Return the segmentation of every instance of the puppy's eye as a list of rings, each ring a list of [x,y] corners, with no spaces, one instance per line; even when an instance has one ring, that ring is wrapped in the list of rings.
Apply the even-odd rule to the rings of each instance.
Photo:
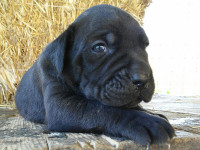
[[[92,47],[92,49],[93,51],[98,53],[105,52],[106,52],[107,49],[106,46],[102,43],[98,44],[97,44]]]

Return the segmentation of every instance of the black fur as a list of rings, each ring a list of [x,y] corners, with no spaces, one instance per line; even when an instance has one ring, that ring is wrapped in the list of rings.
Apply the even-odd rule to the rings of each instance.
[[[48,45],[32,67],[26,73],[23,77],[18,87],[15,98],[17,107],[20,114],[28,120],[39,123],[45,123],[50,131],[86,132],[103,133],[107,135],[126,137],[132,139],[141,144],[146,144],[147,142],[156,143],[162,143],[173,137],[174,131],[172,127],[163,115],[157,115],[146,111],[138,105],[142,100],[146,102],[150,101],[154,91],[154,82],[151,68],[148,62],[148,57],[145,49],[148,44],[148,39],[144,31],[136,20],[130,15],[121,9],[108,5],[98,5],[89,9],[82,14],[55,40]]]

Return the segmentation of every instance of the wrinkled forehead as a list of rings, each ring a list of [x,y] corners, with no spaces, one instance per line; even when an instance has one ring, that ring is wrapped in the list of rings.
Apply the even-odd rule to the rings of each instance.
[[[98,6],[94,6],[82,13],[75,21],[76,22],[83,21],[81,20],[86,20],[92,22],[98,21],[98,19],[102,20],[107,21],[111,19],[115,20],[120,14],[126,15],[130,15],[129,14],[122,10],[116,7],[108,5],[96,5]]]
[[[91,38],[89,39],[94,39],[99,37],[106,36],[105,38],[111,42],[112,44],[113,42],[111,41],[115,41],[115,37],[118,36],[119,38],[119,34],[123,35],[127,37],[132,38],[132,40],[134,40],[133,38],[137,38],[137,35],[142,34],[146,36],[145,32],[144,31],[141,27],[140,25],[131,15],[124,11],[116,7],[107,5],[102,5],[98,6],[95,6],[87,10],[83,13],[76,19],[74,23],[78,25],[78,33],[82,35],[80,36],[86,39]]]
[[[93,7],[92,7],[83,13],[76,19],[74,23],[78,23],[80,28],[82,27],[83,28],[88,31],[96,30],[100,29],[103,30],[103,28],[123,29],[123,28],[128,29],[130,29],[134,27],[140,27],[139,23],[129,14],[126,12],[116,7],[108,5],[98,5]]]

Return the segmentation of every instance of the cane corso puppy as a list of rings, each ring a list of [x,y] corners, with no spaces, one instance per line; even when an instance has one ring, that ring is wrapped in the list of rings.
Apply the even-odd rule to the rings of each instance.
[[[143,109],[139,104],[141,101],[148,102],[151,100],[154,90],[154,81],[151,68],[148,61],[148,56],[145,48],[150,44],[144,31],[136,20],[128,13],[116,7],[108,5],[97,5],[87,10],[83,13],[56,39],[47,46],[34,64],[24,75],[18,87],[15,98],[18,111],[22,116],[28,120],[39,123],[45,123],[49,131],[85,132],[102,133],[107,135],[130,138],[141,144],[152,143],[162,143],[173,137],[174,131],[172,127],[165,116],[154,114]]]

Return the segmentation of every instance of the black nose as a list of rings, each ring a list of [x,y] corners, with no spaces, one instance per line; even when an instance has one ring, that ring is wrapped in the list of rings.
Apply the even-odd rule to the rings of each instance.
[[[145,85],[148,80],[148,75],[136,73],[134,74],[133,75],[131,79],[134,84],[138,87],[140,87],[144,85]]]

